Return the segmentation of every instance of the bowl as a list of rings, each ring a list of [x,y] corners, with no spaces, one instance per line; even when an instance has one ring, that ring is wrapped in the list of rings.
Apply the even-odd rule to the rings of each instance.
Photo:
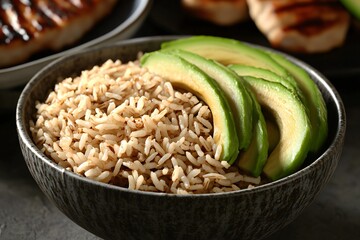
[[[310,157],[302,169],[287,177],[253,188],[224,193],[189,195],[179,195],[136,191],[94,181],[66,170],[56,164],[41,152],[32,140],[29,128],[29,121],[35,114],[35,100],[44,100],[59,78],[81,73],[80,71],[101,63],[110,58],[115,59],[119,58],[124,62],[135,59],[139,51],[146,52],[158,49],[163,41],[174,39],[181,36],[155,36],[121,41],[111,45],[87,50],[56,60],[37,73],[24,88],[18,101],[16,116],[17,131],[23,156],[30,172],[43,192],[64,214],[81,227],[104,239],[262,239],[279,230],[294,220],[310,204],[333,175],[340,158],[344,142],[346,119],[344,105],[337,91],[327,79],[315,69],[305,63],[286,55],[293,62],[306,70],[321,90],[328,109],[329,134],[323,151],[316,156]]]

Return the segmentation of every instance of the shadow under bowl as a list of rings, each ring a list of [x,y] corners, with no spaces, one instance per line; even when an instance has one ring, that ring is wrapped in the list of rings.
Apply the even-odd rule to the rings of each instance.
[[[23,90],[18,102],[16,116],[17,131],[22,152],[28,168],[36,182],[47,197],[67,216],[77,224],[96,235],[105,239],[261,239],[282,228],[292,221],[310,204],[332,176],[337,166],[343,148],[346,124],[344,105],[337,91],[327,79],[317,71],[303,62],[288,56],[289,59],[306,70],[317,84],[323,95],[328,111],[329,135],[322,152],[315,156],[309,156],[302,169],[287,177],[255,188],[224,193],[193,195],[180,195],[135,191],[94,181],[78,175],[59,166],[41,152],[32,140],[28,123],[35,113],[35,100],[43,101],[59,79],[78,74],[84,69],[88,69],[109,59],[120,59],[124,62],[136,59],[139,51],[146,52],[158,49],[163,41],[178,38],[174,36],[157,36],[122,41],[109,46],[87,50],[58,60],[48,65],[35,75]]]

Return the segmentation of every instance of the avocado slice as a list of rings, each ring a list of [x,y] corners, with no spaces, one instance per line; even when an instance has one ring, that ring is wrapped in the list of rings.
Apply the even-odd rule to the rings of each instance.
[[[177,56],[158,51],[144,54],[140,61],[142,66],[147,68],[150,71],[158,75],[171,82],[175,86],[190,91],[203,100],[209,107],[212,113],[213,119],[213,136],[215,143],[222,146],[222,151],[221,158],[231,164],[235,161],[239,151],[239,141],[236,132],[235,122],[228,102],[222,91],[215,80],[210,77],[197,67],[194,65]]]
[[[193,36],[169,41],[162,43],[161,48],[164,49],[183,49],[200,55],[209,59],[212,59],[226,66],[232,64],[237,64],[256,67],[269,70],[285,78],[291,78],[287,71],[276,62],[267,54],[261,50],[233,39],[212,36],[208,36]]]
[[[269,52],[270,56],[290,73],[292,74],[297,82],[300,89],[304,96],[304,102],[307,107],[309,111],[309,115],[312,127],[312,143],[310,149],[311,152],[316,152],[320,149],[324,142],[327,136],[328,132],[327,110],[325,102],[321,93],[319,89],[304,69],[294,64],[281,55],[276,53]]]
[[[252,139],[249,147],[245,151],[241,151],[238,158],[238,164],[237,162],[238,167],[245,171],[245,172],[249,173],[255,177],[259,177],[262,172],[268,156],[269,143],[266,123],[260,106],[251,90],[248,91],[253,101],[253,125],[254,123],[253,130]]]
[[[210,36],[193,36],[162,43],[161,49],[179,48],[190,51],[198,54],[204,57],[213,59],[225,65],[237,64],[255,67],[268,70],[293,83],[295,79],[297,85],[300,90],[298,94],[309,112],[313,131],[313,144],[311,148],[312,153],[318,151],[321,147],[327,136],[328,129],[327,122],[327,113],[326,106],[322,97],[321,93],[306,71],[289,61],[279,54],[265,50],[261,50],[233,39]]]
[[[340,0],[341,2],[344,6],[353,16],[359,20],[360,20],[360,1],[356,0]]]
[[[235,120],[239,142],[239,149],[247,149],[251,141],[253,124],[252,117],[253,109],[252,101],[246,88],[244,85],[245,81],[227,67],[213,60],[207,59],[196,54],[179,49],[173,49],[165,52],[176,55],[195,65],[216,81],[228,100]]]
[[[284,78],[268,70],[252,66],[249,66],[237,64],[232,64],[228,66],[228,67],[234,71],[240,76],[250,76],[254,77],[259,78],[273,82],[278,82],[282,84],[287,88],[297,94],[301,93],[295,80],[296,79],[290,78]]]
[[[280,138],[278,143],[274,149],[269,155],[263,170],[264,174],[272,180],[276,180],[286,176],[296,171],[303,163],[309,151],[311,139],[311,125],[305,108],[298,96],[290,91],[281,84],[264,80],[259,78],[249,77],[244,77],[244,78],[252,88],[259,103],[273,118],[275,120],[280,132]]]

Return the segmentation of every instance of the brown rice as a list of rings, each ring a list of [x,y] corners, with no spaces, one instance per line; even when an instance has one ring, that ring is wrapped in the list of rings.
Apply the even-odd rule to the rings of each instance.
[[[183,92],[173,88],[172,84],[140,67],[137,61],[124,64],[119,61],[108,60],[104,64],[82,72],[80,76],[73,78],[67,78],[57,84],[44,103],[36,102],[37,115],[35,120],[30,122],[33,139],[39,148],[59,165],[80,175],[99,181],[131,189],[180,194],[222,192],[231,191],[254,186],[260,183],[260,178],[255,178],[241,174],[237,168],[220,159],[222,147],[214,143],[212,136],[212,115],[207,105],[190,92]]]

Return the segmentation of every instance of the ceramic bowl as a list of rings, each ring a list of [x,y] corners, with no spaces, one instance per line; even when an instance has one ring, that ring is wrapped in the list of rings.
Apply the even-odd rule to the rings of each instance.
[[[329,127],[329,134],[323,151],[316,156],[308,159],[302,169],[287,177],[255,188],[224,193],[193,195],[176,195],[135,191],[107,184],[100,183],[77,175],[60,167],[42,153],[33,142],[29,130],[29,121],[35,113],[34,104],[36,100],[44,100],[59,78],[81,73],[80,71],[101,63],[110,58],[115,59],[119,58],[123,61],[134,60],[139,50],[144,52],[158,49],[161,42],[175,38],[159,36],[122,41],[109,46],[88,50],[62,58],[48,65],[35,75],[25,87],[18,101],[16,116],[17,128],[21,149],[28,168],[38,185],[47,197],[68,217],[83,228],[104,239],[262,239],[289,224],[310,204],[332,176],[337,166],[343,148],[346,123],[344,106],[338,93],[331,83],[315,69],[300,61],[287,56],[292,61],[306,70],[319,87],[323,95],[328,109]]]

